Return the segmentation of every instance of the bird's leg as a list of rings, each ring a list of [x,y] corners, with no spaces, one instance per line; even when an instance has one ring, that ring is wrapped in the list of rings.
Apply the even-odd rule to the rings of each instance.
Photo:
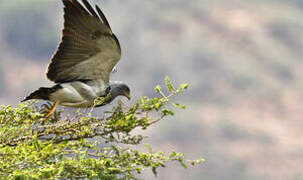
[[[48,102],[47,103],[42,105],[41,107],[42,107],[39,112],[42,114],[46,115],[45,116],[49,113],[51,108],[52,108],[52,103]]]
[[[47,109],[48,113],[45,117],[45,121],[48,121],[52,116],[55,112],[55,111],[59,104],[59,102],[55,102],[53,106],[48,110]]]

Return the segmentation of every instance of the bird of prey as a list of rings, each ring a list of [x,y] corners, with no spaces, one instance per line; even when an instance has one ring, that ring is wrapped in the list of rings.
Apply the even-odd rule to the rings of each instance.
[[[62,0],[64,7],[64,27],[62,40],[48,67],[47,74],[47,78],[56,84],[52,87],[41,87],[23,100],[38,99],[47,100],[55,103],[49,110],[49,114],[45,116],[47,120],[53,115],[58,105],[79,108],[84,108],[93,107],[96,98],[101,97],[109,97],[102,105],[108,104],[118,96],[124,96],[130,99],[130,90],[128,86],[122,82],[110,81],[110,77],[111,73],[121,57],[121,48],[118,39],[113,33],[109,24],[105,16],[97,4],[94,10],[87,0],[82,0],[83,6],[76,0]]]

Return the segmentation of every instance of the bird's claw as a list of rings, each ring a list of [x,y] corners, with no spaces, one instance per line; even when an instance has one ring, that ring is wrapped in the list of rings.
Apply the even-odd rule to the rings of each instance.
[[[43,107],[40,111],[41,114],[45,115],[45,121],[49,121],[47,120],[51,119],[52,116],[57,117],[58,115],[55,110],[56,110],[57,107],[59,103],[57,102],[52,105],[51,103],[43,104],[42,107]]]
[[[50,102],[46,102],[48,103],[44,104],[40,107],[43,107],[40,109],[40,113],[45,115],[49,114],[52,108],[52,104]]]

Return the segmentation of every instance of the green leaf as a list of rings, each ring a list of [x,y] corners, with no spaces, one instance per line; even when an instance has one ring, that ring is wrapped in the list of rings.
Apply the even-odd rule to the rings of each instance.
[[[155,108],[157,111],[161,108],[161,104],[160,103],[156,103],[158,104],[155,104]]]
[[[157,85],[155,89],[157,93],[160,93],[162,90],[161,86],[159,85]]]
[[[163,108],[162,112],[164,116],[169,115],[174,116],[174,112],[172,110],[164,109]]]
[[[175,91],[175,89],[169,77],[167,76],[165,79],[166,85],[168,89],[171,93],[174,93]]]
[[[177,92],[177,93],[181,93],[186,89],[188,89],[189,85],[187,84],[181,84],[178,89]]]
[[[184,162],[180,162],[181,166],[186,169],[187,167],[187,166]]]
[[[177,153],[173,151],[173,153],[172,151],[169,157],[172,159],[176,157]]]
[[[152,146],[151,148],[150,144],[145,144],[145,146],[148,150],[151,154],[152,152]]]
[[[179,88],[183,90],[186,89],[188,89],[189,85],[190,84],[181,84]]]
[[[198,162],[196,163],[200,164],[205,162],[207,161],[203,158],[200,159],[196,161]]]
[[[186,106],[178,103],[175,103],[171,102],[171,104],[177,108],[186,109]]]

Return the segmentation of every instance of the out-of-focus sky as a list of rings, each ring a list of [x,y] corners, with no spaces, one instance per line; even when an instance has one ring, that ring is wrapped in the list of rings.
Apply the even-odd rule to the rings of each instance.
[[[112,79],[125,81],[130,85],[133,96],[137,97],[145,95],[154,96],[154,87],[158,84],[163,84],[164,76],[169,75],[175,84],[187,82],[191,88],[182,96],[174,99],[188,106],[186,111],[177,111],[175,118],[167,119],[146,132],[150,137],[148,142],[158,150],[168,152],[172,150],[185,152],[189,160],[204,157],[207,161],[202,166],[185,170],[173,164],[161,170],[157,179],[192,180],[208,179],[213,180],[250,180],[261,179],[286,180],[298,180],[303,179],[303,60],[303,0],[269,0],[265,1],[255,0],[174,0],[168,1],[156,0],[152,1],[132,0],[115,1],[103,0],[90,0],[101,6],[122,46],[123,56],[118,66],[118,72],[113,75]],[[39,87],[53,85],[46,79],[45,72],[47,65],[61,38],[61,31],[63,24],[63,4],[58,0],[0,0],[0,104],[15,105],[29,93]],[[141,179],[155,179],[150,173],[143,174]]]

